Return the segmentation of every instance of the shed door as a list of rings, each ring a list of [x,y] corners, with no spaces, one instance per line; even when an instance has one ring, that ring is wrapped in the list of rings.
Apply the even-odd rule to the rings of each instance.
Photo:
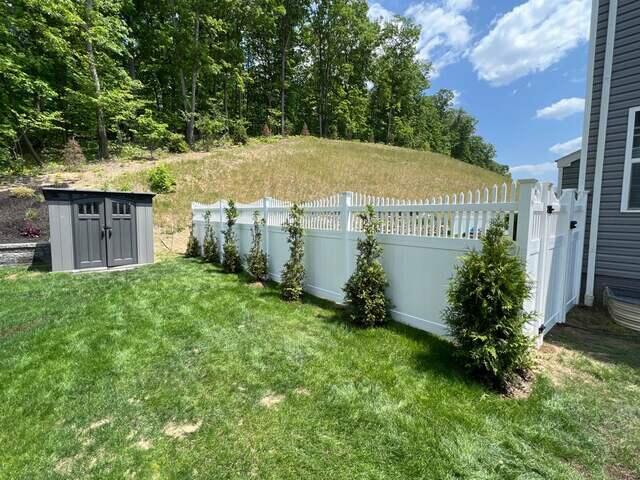
[[[137,263],[137,249],[136,234],[135,211],[135,203],[124,199],[113,199],[107,198],[105,202],[106,207],[107,233],[106,237],[108,267],[133,264]]]
[[[76,268],[94,268],[106,266],[106,254],[104,220],[104,201],[101,199],[82,199],[74,202],[73,206],[74,212],[74,241],[75,263]]]

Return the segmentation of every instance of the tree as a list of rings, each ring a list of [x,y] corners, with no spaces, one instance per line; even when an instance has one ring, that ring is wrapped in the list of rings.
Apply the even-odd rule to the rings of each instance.
[[[242,271],[242,266],[237,244],[237,239],[233,228],[236,223],[238,217],[238,213],[233,200],[228,200],[228,206],[224,209],[227,220],[227,227],[224,233],[223,260],[223,270],[227,273],[238,273]]]
[[[451,281],[448,292],[448,306],[443,315],[457,347],[457,352],[467,368],[481,379],[500,389],[504,390],[519,377],[526,376],[531,362],[530,354],[531,340],[524,334],[524,327],[533,317],[524,310],[524,302],[530,296],[531,288],[523,262],[512,254],[512,241],[505,235],[504,218],[495,218],[482,238],[482,250],[470,252],[464,256]]]
[[[195,257],[199,257],[201,255],[201,251],[200,244],[193,232],[193,225],[191,225],[189,238],[188,240],[187,247],[185,253],[185,257],[191,258]]]
[[[211,211],[207,210],[205,214],[205,230],[203,246],[203,255],[205,260],[210,263],[219,263],[220,258],[219,255],[219,248],[215,233],[212,225],[210,221]]]
[[[258,210],[253,215],[252,242],[250,251],[247,257],[248,273],[258,282],[262,282],[266,280],[268,275],[267,266],[267,256],[262,247],[262,228],[266,228],[265,220],[260,218]]]
[[[302,225],[302,219],[304,212],[302,208],[295,203],[291,209],[289,217],[283,226],[283,229],[288,235],[287,241],[289,244],[290,253],[289,258],[283,267],[281,275],[281,294],[283,299],[287,301],[297,301],[302,297],[305,273],[303,261],[304,251],[304,242],[303,238],[304,232]]]
[[[146,109],[145,112],[136,119],[136,128],[134,132],[137,139],[149,150],[152,160],[154,157],[154,153],[168,137],[169,133],[167,124],[159,122],[154,119],[153,113],[150,109]]]
[[[346,301],[349,308],[350,319],[356,324],[367,327],[380,325],[386,322],[390,316],[390,302],[385,293],[385,289],[388,285],[387,278],[379,259],[382,253],[382,248],[378,242],[376,236],[379,231],[381,223],[377,218],[373,206],[367,205],[365,211],[358,215],[362,222],[364,239],[358,239],[358,256],[356,262],[356,269],[344,287]]]

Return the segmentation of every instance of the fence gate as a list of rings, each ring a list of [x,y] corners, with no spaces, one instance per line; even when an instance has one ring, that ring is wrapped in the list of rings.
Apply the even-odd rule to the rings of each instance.
[[[584,240],[586,209],[586,193],[578,193],[574,189],[564,190],[559,199],[550,182],[534,185],[531,194],[528,231],[529,236],[520,243],[521,248],[525,244],[524,253],[528,272],[534,283],[534,292],[528,308],[538,314],[535,323],[532,327],[533,333],[543,334],[549,331],[557,322],[564,322],[567,313],[578,301],[580,292],[581,268]]]

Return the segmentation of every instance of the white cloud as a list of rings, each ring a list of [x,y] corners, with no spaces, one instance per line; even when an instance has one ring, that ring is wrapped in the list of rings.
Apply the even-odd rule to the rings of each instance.
[[[544,108],[537,110],[536,114],[536,118],[543,119],[553,119],[562,120],[572,115],[584,112],[585,104],[585,99],[583,98],[572,97],[563,99]]]
[[[546,163],[534,164],[528,164],[510,167],[510,172],[515,180],[516,179],[533,178],[541,180],[556,180],[557,168],[555,162],[544,162]]]
[[[532,73],[543,71],[559,61],[572,49],[587,41],[590,21],[591,0],[528,0],[495,21],[490,32],[475,45],[469,57],[478,77],[496,86],[506,85],[517,79]]]
[[[549,150],[553,153],[560,156],[564,156],[575,151],[580,149],[582,145],[582,137],[577,137],[577,138],[570,140],[566,142],[553,145]]]
[[[452,90],[453,96],[452,104],[455,108],[456,107],[460,106],[462,94],[460,91],[454,89]]]
[[[412,4],[406,10],[404,15],[410,18],[422,28],[418,45],[418,57],[423,60],[430,61],[433,66],[433,77],[437,76],[442,69],[448,65],[457,62],[468,48],[472,38],[472,29],[463,13],[473,7],[473,0],[447,0],[438,2],[425,2]]]
[[[371,21],[376,22],[383,23],[392,21],[395,17],[395,14],[378,3],[374,3],[369,6],[368,13],[368,17]]]

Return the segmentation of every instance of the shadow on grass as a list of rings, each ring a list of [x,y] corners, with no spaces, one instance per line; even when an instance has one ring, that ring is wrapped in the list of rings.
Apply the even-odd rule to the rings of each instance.
[[[636,369],[640,369],[640,333],[620,326],[612,321],[606,310],[599,308],[576,307],[568,314],[566,323],[555,326],[551,332],[545,338],[545,342],[582,353],[596,360],[616,364],[624,364]]]

